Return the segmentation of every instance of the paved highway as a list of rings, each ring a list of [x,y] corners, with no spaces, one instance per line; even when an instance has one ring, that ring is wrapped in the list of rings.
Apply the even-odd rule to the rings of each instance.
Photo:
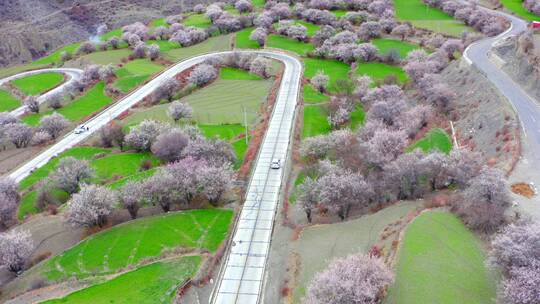
[[[525,90],[495,64],[489,58],[489,53],[493,46],[507,38],[518,35],[526,30],[528,23],[519,18],[502,12],[489,10],[491,12],[507,18],[511,23],[511,27],[505,32],[496,37],[482,40],[473,44],[466,49],[464,56],[468,63],[477,67],[510,102],[514,108],[519,117],[523,133],[522,144],[524,157],[518,167],[526,167],[523,171],[535,170],[540,167],[540,104],[533,98],[527,94]],[[535,203],[529,200],[523,200],[520,207],[531,216],[540,218],[540,207],[537,202]],[[540,178],[538,174],[534,174],[527,172],[522,173],[527,180],[520,180],[540,185]]]
[[[82,79],[83,71],[79,69],[67,68],[51,68],[49,69],[44,69],[29,71],[14,75],[6,78],[0,79],[0,86],[4,84],[13,80],[18,79],[37,74],[48,73],[53,72],[57,73],[61,73],[68,77],[68,80],[63,83],[59,86],[53,89],[38,97],[38,102],[41,103],[45,101],[48,97],[57,93],[62,92],[67,88],[75,81]],[[23,115],[26,111],[26,106],[24,105],[10,112],[12,114],[17,117]]]
[[[265,267],[269,251],[274,219],[278,205],[284,169],[270,169],[270,164],[273,159],[281,159],[282,166],[287,163],[292,129],[302,72],[302,64],[294,57],[275,51],[246,51],[281,61],[285,66],[284,72],[270,122],[256,160],[248,188],[245,202],[234,231],[233,241],[216,285],[213,303],[240,303],[244,304],[257,303],[263,287]],[[202,62],[210,56],[227,54],[231,52],[222,52],[198,56],[178,63],[160,74],[148,83],[135,91],[84,124],[90,131],[80,134],[70,133],[55,144],[10,174],[9,177],[20,182],[35,169],[44,165],[53,157],[85,140],[93,133],[149,95],[162,83],[194,65]]]

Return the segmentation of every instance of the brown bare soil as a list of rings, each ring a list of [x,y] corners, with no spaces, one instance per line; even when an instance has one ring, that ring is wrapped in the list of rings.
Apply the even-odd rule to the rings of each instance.
[[[532,185],[523,182],[519,182],[511,185],[512,192],[517,193],[515,194],[521,195],[528,198],[531,198],[536,195],[536,194],[535,190],[530,186]]]

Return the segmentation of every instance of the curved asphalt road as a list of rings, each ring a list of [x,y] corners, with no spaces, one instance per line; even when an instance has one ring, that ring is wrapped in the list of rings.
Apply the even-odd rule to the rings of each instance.
[[[506,18],[511,22],[511,27],[505,32],[496,37],[484,39],[471,45],[465,50],[464,57],[466,61],[480,70],[488,80],[490,80],[511,103],[519,117],[523,133],[522,144],[524,157],[518,167],[525,167],[524,171],[537,170],[540,168],[540,104],[533,98],[527,94],[525,90],[508,75],[490,60],[488,54],[493,46],[507,38],[518,35],[526,30],[528,23],[520,18],[501,12],[482,8]],[[519,196],[515,198],[520,201],[520,208],[533,217],[540,218],[540,205],[530,200],[522,200]],[[526,181],[540,186],[540,177],[537,173],[523,172]]]
[[[213,303],[257,303],[263,288],[264,271],[269,251],[274,218],[278,205],[284,169],[270,170],[270,164],[273,159],[280,159],[282,163],[287,162],[291,133],[298,97],[302,72],[302,63],[294,57],[275,51],[246,51],[281,61],[285,66],[284,72],[270,122],[256,160],[243,207],[234,231],[233,241],[220,273],[214,292]],[[83,141],[93,133],[150,94],[162,83],[194,65],[202,62],[209,57],[233,52],[222,52],[198,56],[178,63],[160,74],[148,83],[135,91],[84,124],[91,129],[87,132],[78,134],[71,133],[27,163],[12,172],[9,176],[18,182],[30,174],[33,170],[46,164],[51,158]]]
[[[69,68],[51,68],[49,69],[44,69],[29,71],[14,75],[0,80],[0,86],[11,81],[33,75],[53,72],[57,73],[61,73],[68,77],[68,80],[57,87],[53,89],[38,97],[38,102],[41,103],[45,101],[48,97],[60,92],[62,92],[72,84],[76,80],[81,80],[83,73],[83,71],[79,69]],[[10,112],[13,115],[17,117],[23,115],[27,110],[25,105],[24,105]]]

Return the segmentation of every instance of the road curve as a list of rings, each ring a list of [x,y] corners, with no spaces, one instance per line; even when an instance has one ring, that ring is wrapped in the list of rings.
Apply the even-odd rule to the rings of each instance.
[[[482,8],[507,19],[511,22],[511,27],[506,31],[498,36],[481,40],[471,45],[465,50],[464,55],[465,60],[480,70],[484,75],[511,103],[519,117],[523,133],[522,143],[524,159],[521,160],[524,166],[532,169],[536,168],[540,168],[540,104],[533,98],[516,82],[489,59],[489,53],[494,45],[510,37],[515,36],[523,32],[527,29],[527,22],[515,16],[498,11]],[[540,207],[537,203],[524,201],[521,207],[525,212],[534,217],[540,218]],[[526,173],[527,182],[531,182],[540,186],[540,177],[536,174],[530,174]]]
[[[243,207],[234,231],[232,246],[228,252],[217,282],[212,303],[257,303],[263,287],[264,271],[269,250],[274,219],[278,204],[284,169],[270,170],[270,164],[273,159],[279,159],[286,164],[302,74],[302,64],[297,58],[276,51],[262,50],[260,51],[230,51],[201,55],[178,63],[163,72],[148,83],[122,99],[86,123],[90,131],[80,134],[70,133],[55,144],[10,174],[9,177],[18,182],[30,174],[33,170],[46,164],[51,158],[83,141],[109,122],[153,92],[156,87],[177,74],[212,56],[238,52],[246,52],[253,53],[281,61],[285,67],[271,118],[256,160]]]
[[[38,102],[41,103],[45,101],[48,97],[58,93],[63,92],[67,88],[75,81],[81,80],[83,73],[83,71],[79,69],[69,68],[52,68],[48,69],[33,70],[21,73],[8,77],[0,79],[0,86],[11,81],[33,75],[52,72],[64,74],[69,79],[57,87],[38,97]],[[22,106],[10,112],[14,116],[18,117],[24,114],[27,110],[25,105]]]

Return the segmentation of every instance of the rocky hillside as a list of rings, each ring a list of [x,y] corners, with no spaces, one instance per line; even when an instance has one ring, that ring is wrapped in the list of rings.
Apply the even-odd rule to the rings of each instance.
[[[63,45],[89,38],[95,31],[98,25],[104,23],[113,28],[135,21],[145,21],[191,8],[198,3],[207,1],[195,0],[11,0],[7,1],[0,1],[0,52],[0,67],[31,61],[42,56]]]

